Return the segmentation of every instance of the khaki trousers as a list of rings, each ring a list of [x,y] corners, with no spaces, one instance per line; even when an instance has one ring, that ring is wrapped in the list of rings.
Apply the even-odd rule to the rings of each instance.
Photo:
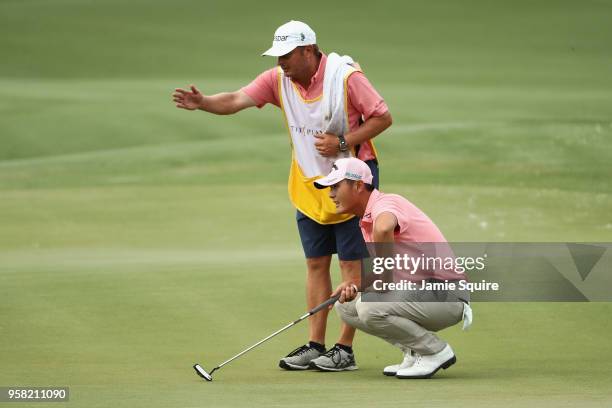
[[[439,352],[448,344],[433,333],[456,324],[462,320],[464,302],[459,301],[453,302],[419,302],[409,301],[387,302],[362,302],[360,293],[357,298],[350,302],[340,303],[336,302],[335,309],[342,320],[351,326],[382,339],[406,352],[410,349],[422,355],[431,355]]]

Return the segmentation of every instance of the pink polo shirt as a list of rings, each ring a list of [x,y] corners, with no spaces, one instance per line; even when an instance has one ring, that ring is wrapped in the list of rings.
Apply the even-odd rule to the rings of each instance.
[[[372,117],[381,116],[387,112],[388,108],[383,99],[372,86],[363,73],[356,72],[351,74],[347,82],[348,88],[348,99],[349,131],[357,130],[361,118],[365,121]],[[262,73],[249,84],[240,89],[256,102],[258,108],[262,108],[265,104],[270,103],[280,107],[280,103],[277,74],[277,66]],[[309,87],[305,88],[293,80],[303,99],[315,99],[323,93],[323,82],[327,56],[322,54],[318,69],[311,79]],[[360,146],[358,158],[364,161],[374,159],[375,155],[369,143],[365,143]]]
[[[395,242],[415,242],[419,243],[436,242],[447,242],[442,233],[430,218],[416,206],[402,196],[395,194],[386,194],[375,189],[371,194],[369,199],[363,216],[360,221],[360,225],[365,242],[373,242],[373,229],[376,218],[383,212],[390,212],[397,218],[398,226],[394,234]]]
[[[412,203],[400,195],[383,193],[375,189],[371,194],[360,222],[361,231],[366,242],[374,242],[373,231],[375,221],[379,215],[385,212],[390,212],[395,216],[398,222],[394,237],[396,243],[413,243],[422,244],[428,254],[442,257],[449,256],[454,256],[450,246],[443,245],[427,245],[427,243],[447,243],[446,238],[431,219],[422,211]],[[427,272],[425,276],[421,270],[414,275],[397,275],[401,277],[416,281],[432,277],[441,280],[453,280],[462,279],[466,277],[451,270],[438,269]],[[418,251],[414,252],[416,247],[407,245],[406,248],[413,248],[409,253],[413,256],[419,256]]]

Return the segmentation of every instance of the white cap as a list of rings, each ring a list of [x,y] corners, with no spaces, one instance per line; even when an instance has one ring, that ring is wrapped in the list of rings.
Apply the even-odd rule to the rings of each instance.
[[[316,34],[308,25],[302,22],[293,20],[282,25],[275,31],[273,40],[272,47],[263,53],[262,55],[277,57],[287,54],[297,47],[316,44]]]
[[[372,184],[373,177],[369,166],[364,162],[356,158],[344,158],[336,160],[331,171],[327,176],[317,180],[314,182],[315,188],[322,189],[328,187],[337,183],[344,179],[362,181],[366,184]]]

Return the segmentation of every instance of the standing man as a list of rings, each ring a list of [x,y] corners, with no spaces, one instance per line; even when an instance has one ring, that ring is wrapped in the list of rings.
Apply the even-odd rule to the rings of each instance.
[[[465,291],[407,291],[399,301],[375,302],[362,301],[358,294],[358,287],[362,282],[358,279],[342,282],[332,295],[341,294],[336,310],[344,322],[367,333],[379,337],[402,350],[405,354],[402,363],[385,367],[382,374],[399,378],[429,378],[441,368],[446,369],[456,362],[455,355],[449,344],[433,333],[458,323],[464,318],[464,330],[471,322],[471,310],[469,306],[469,293]],[[329,196],[336,203],[338,213],[349,213],[360,217],[360,227],[366,241],[378,243],[415,243],[419,244],[446,243],[446,239],[430,218],[413,204],[399,195],[382,193],[372,186],[373,177],[370,168],[363,162],[355,158],[337,159],[329,176],[313,182],[316,188],[323,189],[330,187]],[[426,282],[457,282],[463,278],[453,270],[437,269],[428,273],[421,278]]]
[[[340,103],[345,103],[342,112],[349,131],[341,135],[325,132],[324,123],[330,119],[323,114],[323,104],[331,99],[331,95],[323,95],[327,58],[318,48],[314,31],[306,23],[291,21],[276,29],[271,47],[263,55],[276,57],[278,66],[262,73],[248,85],[237,91],[204,96],[193,84],[189,90],[176,89],[173,97],[177,107],[189,110],[201,110],[217,114],[232,114],[252,106],[260,108],[269,102],[282,109],[291,140],[292,158],[288,187],[290,199],[297,210],[296,217],[307,266],[306,295],[307,307],[311,308],[328,299],[331,293],[330,267],[332,254],[337,252],[343,281],[353,280],[360,275],[360,260],[368,254],[359,229],[358,219],[349,214],[338,214],[333,203],[325,192],[315,189],[312,182],[328,173],[334,161],[339,157],[356,156],[366,162],[374,176],[374,185],[378,184],[378,164],[372,139],[391,125],[392,121],[386,104],[359,69],[344,67],[346,73],[339,83],[343,91]],[[278,363],[280,367],[289,370],[306,370],[312,361],[318,369],[330,371],[356,370],[352,346],[355,329],[343,323],[339,341],[326,352],[325,342],[327,311],[323,311],[309,318],[309,342],[291,352]]]

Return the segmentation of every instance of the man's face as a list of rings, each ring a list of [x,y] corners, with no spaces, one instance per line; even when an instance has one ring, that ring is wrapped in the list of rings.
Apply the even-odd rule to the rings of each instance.
[[[307,67],[307,56],[304,47],[297,47],[287,54],[282,56],[278,57],[278,65],[283,69],[284,73],[287,77],[294,78],[299,78],[306,69]]]
[[[337,213],[347,213],[354,214],[353,210],[355,209],[358,203],[358,184],[347,180],[343,180],[331,186],[330,187],[329,196],[335,204]]]

